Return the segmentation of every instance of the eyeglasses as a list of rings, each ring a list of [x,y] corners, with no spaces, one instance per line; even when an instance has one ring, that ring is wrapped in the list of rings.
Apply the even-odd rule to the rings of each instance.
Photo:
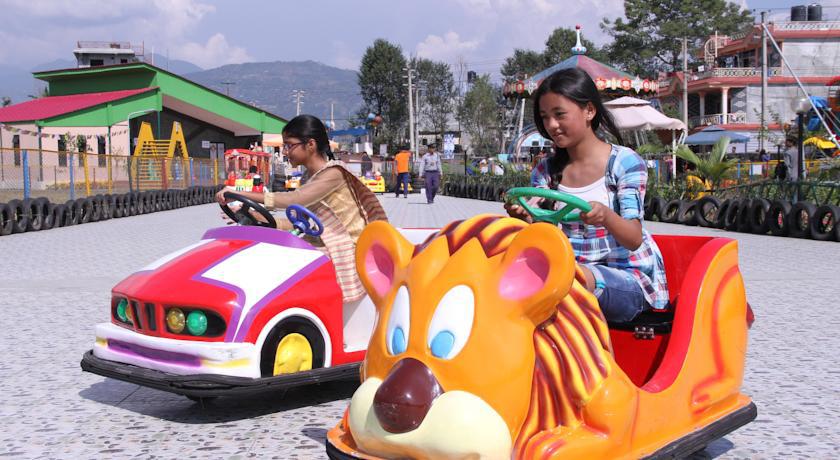
[[[305,144],[305,142],[300,142],[296,143],[288,144],[290,143],[284,143],[282,146],[282,151],[285,153],[289,152],[295,147],[299,145]]]

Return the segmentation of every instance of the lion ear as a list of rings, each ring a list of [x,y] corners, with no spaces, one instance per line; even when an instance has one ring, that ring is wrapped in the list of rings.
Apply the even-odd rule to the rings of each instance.
[[[383,221],[375,221],[366,226],[359,238],[356,248],[356,265],[359,277],[374,302],[378,305],[389,293],[394,283],[397,272],[406,266],[412,257],[414,246],[401,235],[393,226]]]
[[[521,315],[532,319],[537,325],[549,318],[557,303],[570,291],[575,273],[575,262],[573,250],[569,241],[556,226],[544,223],[530,225],[519,232],[506,251],[500,262],[499,272],[498,291],[500,296],[517,304]]]

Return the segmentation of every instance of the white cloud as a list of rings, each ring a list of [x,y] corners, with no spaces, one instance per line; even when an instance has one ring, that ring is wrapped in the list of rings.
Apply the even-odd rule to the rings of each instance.
[[[224,35],[220,33],[216,33],[208,39],[205,44],[190,42],[181,45],[178,49],[173,51],[174,57],[188,61],[205,68],[210,68],[228,64],[232,64],[246,62],[253,59],[244,48],[230,45]]]
[[[449,31],[442,36],[434,35],[428,35],[423,42],[419,43],[416,47],[416,52],[419,57],[435,60],[449,61],[453,61],[456,57],[475,50],[479,45],[479,40],[474,40],[462,41],[457,32]]]

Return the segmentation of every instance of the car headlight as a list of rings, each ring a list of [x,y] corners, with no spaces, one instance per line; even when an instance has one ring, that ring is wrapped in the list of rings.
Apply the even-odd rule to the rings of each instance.
[[[119,300],[116,309],[116,315],[119,320],[125,322],[129,322],[128,313],[129,309],[128,308],[128,301],[124,298]]]
[[[203,311],[199,310],[195,310],[190,312],[187,318],[187,328],[190,333],[194,335],[199,336],[203,335],[207,330],[208,322],[207,317]]]
[[[185,328],[186,322],[186,317],[182,310],[178,308],[169,309],[166,315],[166,322],[168,329],[172,332],[177,334],[182,332]]]

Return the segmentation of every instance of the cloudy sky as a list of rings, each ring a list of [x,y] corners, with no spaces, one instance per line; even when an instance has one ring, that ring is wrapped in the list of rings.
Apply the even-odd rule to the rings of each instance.
[[[582,24],[586,37],[600,45],[608,39],[597,26],[602,17],[614,18],[622,14],[622,0],[323,0],[297,1],[201,0],[0,0],[0,10],[4,18],[0,33],[0,64],[26,68],[57,59],[73,59],[72,50],[77,40],[107,40],[143,42],[147,51],[189,61],[205,68],[250,61],[282,61],[313,60],[348,69],[356,69],[365,50],[376,38],[384,38],[401,45],[405,53],[455,63],[462,58],[472,70],[495,74],[503,61],[516,48],[541,49],[549,33],[556,27]],[[745,8],[783,8],[772,12],[781,16],[789,14],[784,9],[807,1],[761,0],[738,0]],[[838,20],[840,9],[823,2],[828,19]]]

